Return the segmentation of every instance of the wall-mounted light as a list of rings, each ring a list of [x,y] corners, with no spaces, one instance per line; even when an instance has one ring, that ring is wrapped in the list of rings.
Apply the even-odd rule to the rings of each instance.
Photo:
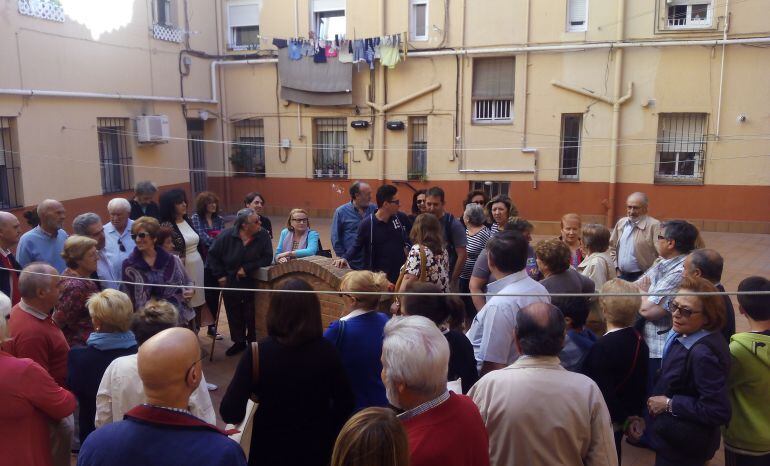
[[[405,125],[403,121],[388,121],[386,124],[387,129],[395,131],[400,131],[405,129]]]
[[[355,120],[351,122],[351,127],[355,129],[364,129],[369,127],[369,122],[366,120]]]

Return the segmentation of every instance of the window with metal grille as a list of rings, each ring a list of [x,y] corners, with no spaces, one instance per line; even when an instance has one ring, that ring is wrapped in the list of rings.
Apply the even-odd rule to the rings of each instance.
[[[228,3],[228,23],[230,33],[228,43],[229,50],[247,50],[259,48],[259,39],[261,2],[252,0],[230,0]]]
[[[480,190],[483,191],[491,198],[501,194],[504,195],[509,195],[510,187],[510,182],[477,181],[470,181],[470,191]]]
[[[0,117],[0,208],[7,209],[23,206],[21,178],[20,159],[16,142],[16,119],[11,117]]]
[[[313,164],[313,178],[347,178],[349,174],[348,165],[347,123],[345,118],[320,118],[315,120],[315,144]]]
[[[706,147],[707,114],[697,113],[673,113],[659,115],[659,122],[657,148],[657,160],[655,176],[655,182],[681,182],[685,183],[702,182]]]
[[[567,31],[573,32],[580,31],[587,31],[587,20],[588,0],[568,0],[567,23]]]
[[[427,174],[427,117],[422,116],[418,117],[409,117],[410,142],[409,149],[408,171],[407,178],[410,180],[424,179]]]
[[[204,129],[204,122],[200,119],[189,119],[187,122],[188,154],[190,173],[190,183],[193,194],[197,194],[207,189],[207,177],[205,156]]]
[[[559,180],[579,180],[579,163],[583,114],[563,114],[561,120],[561,141],[560,145]]]
[[[512,123],[512,107],[514,96],[515,57],[503,57],[501,58],[493,58],[473,59],[473,76],[472,91],[473,109],[472,122],[477,123]]]
[[[666,0],[666,7],[667,12],[666,19],[667,28],[674,29],[701,28],[712,26],[712,0]]]
[[[127,131],[129,130],[128,118],[97,118],[97,124],[102,192],[106,194],[128,190],[132,188],[133,170],[132,159],[128,145]]]
[[[156,23],[160,25],[167,26],[174,26],[175,22],[173,19],[173,13],[172,0],[156,0]]]
[[[264,142],[265,144],[263,119],[246,119],[234,123],[233,127],[235,143],[232,147],[230,159],[236,176],[251,176],[264,177],[266,173],[265,153]]]
[[[410,13],[410,39],[414,41],[424,41],[429,39],[428,14],[428,0],[411,0]]]

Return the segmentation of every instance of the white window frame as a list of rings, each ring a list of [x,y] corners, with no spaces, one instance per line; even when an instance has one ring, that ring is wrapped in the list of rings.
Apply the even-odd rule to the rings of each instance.
[[[155,16],[155,24],[172,28],[176,27],[178,22],[177,18],[173,18],[175,9],[174,7],[173,0],[154,0]],[[163,22],[160,21],[161,14],[160,14],[162,6],[167,6],[167,11],[164,12],[164,17],[167,21]]]
[[[707,146],[708,114],[704,113],[665,113],[659,114],[658,131],[658,138],[656,149],[655,182],[663,184],[701,184],[704,179],[704,171]],[[663,154],[674,154],[674,174],[660,172],[661,156]],[[684,154],[697,154],[693,160],[693,174],[679,174],[680,165],[687,162],[684,158],[679,158]],[[670,134],[666,135],[664,129],[668,129]],[[671,131],[672,125],[678,131]]]
[[[346,2],[339,0],[311,0],[311,28],[317,39],[333,39],[333,35],[330,37],[321,37],[320,30],[321,19],[324,17],[340,17],[344,18],[345,24],[345,34],[347,31]],[[332,13],[342,12],[342,15]]]
[[[474,123],[501,124],[513,123],[513,99],[480,99],[473,101],[473,121]],[[507,116],[505,111],[507,107]]]
[[[228,49],[233,51],[244,50],[255,50],[259,48],[259,41],[254,44],[236,44],[237,29],[241,27],[251,27],[256,26],[260,29],[262,2],[259,0],[229,0],[226,4],[227,11],[228,37]],[[233,6],[248,6],[250,5],[256,5],[260,12],[260,17],[256,24],[233,26],[231,26],[230,7]]]
[[[410,40],[415,41],[428,41],[430,33],[429,30],[429,4],[428,0],[410,0],[410,9],[409,13],[410,17],[410,22],[409,26],[410,34]],[[425,6],[424,35],[417,35],[417,18],[416,11],[418,6]]]
[[[665,9],[664,13],[666,28],[670,30],[693,29],[711,28],[713,24],[713,16],[714,2],[711,0],[666,0],[664,5]],[[676,20],[672,21],[669,17],[669,9],[678,6],[686,6],[686,16],[681,20]],[[699,20],[695,20],[691,19],[692,13],[692,7],[696,5],[707,5],[707,11],[706,18]]]
[[[561,128],[559,154],[559,172],[558,179],[561,181],[579,181],[580,171],[580,164],[582,148],[582,136],[584,120],[583,114],[577,113],[565,113],[561,115]],[[566,118],[578,118],[578,132],[576,141],[566,141],[565,135],[566,131]],[[575,174],[565,174],[565,170],[572,169],[572,167],[565,167],[565,150],[576,149]]]
[[[567,0],[566,29],[569,32],[582,32],[587,31],[588,18],[589,6],[589,0]],[[572,16],[573,4],[579,1],[583,2],[584,6],[584,18],[582,24],[578,25],[572,25]]]

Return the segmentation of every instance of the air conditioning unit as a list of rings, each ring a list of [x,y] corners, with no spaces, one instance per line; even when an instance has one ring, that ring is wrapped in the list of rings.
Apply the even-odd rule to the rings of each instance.
[[[146,115],[136,117],[137,137],[139,144],[149,144],[168,143],[170,136],[169,118],[165,115]]]

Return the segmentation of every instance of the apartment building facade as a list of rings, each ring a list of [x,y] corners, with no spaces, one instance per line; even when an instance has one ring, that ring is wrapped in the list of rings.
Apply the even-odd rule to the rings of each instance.
[[[686,217],[705,230],[770,233],[770,85],[763,75],[770,62],[769,0],[463,0],[125,0],[134,14],[128,23],[98,36],[65,13],[63,23],[24,14],[22,4],[67,6],[66,0],[9,1],[0,16],[0,54],[9,66],[0,67],[0,122],[6,157],[6,200],[3,208],[29,206],[46,197],[59,197],[79,207],[122,193],[136,180],[151,179],[163,186],[186,186],[192,193],[207,188],[219,192],[227,206],[234,207],[246,191],[263,191],[271,213],[282,213],[293,207],[306,207],[314,215],[327,215],[346,199],[350,181],[397,182],[405,210],[414,190],[437,184],[446,188],[448,209],[459,214],[462,199],[471,188],[509,194],[525,217],[542,223],[542,232],[551,231],[563,212],[579,212],[586,220],[611,223],[623,214],[626,195],[641,190],[651,196],[651,213],[660,218]],[[351,65],[340,75],[332,72],[337,56],[321,64],[306,56],[299,76],[287,57],[310,38],[328,39],[333,49],[349,40],[376,39],[406,51],[397,63],[383,66],[380,59]],[[163,144],[138,143],[140,125],[157,124],[155,115],[167,115],[169,133]],[[55,95],[45,90],[95,95]]]

